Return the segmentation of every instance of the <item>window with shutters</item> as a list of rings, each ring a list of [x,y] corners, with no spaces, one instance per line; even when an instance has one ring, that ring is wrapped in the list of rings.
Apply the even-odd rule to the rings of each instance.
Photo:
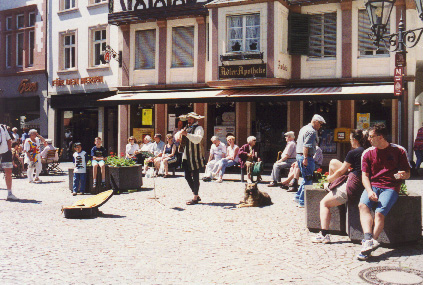
[[[308,55],[309,43],[309,15],[290,12],[288,16],[288,50],[291,55]]]
[[[370,21],[366,10],[359,10],[358,17],[358,43],[359,57],[372,56],[380,56],[382,55],[389,56],[389,51],[385,48],[382,43],[379,50],[374,46],[373,41],[369,36],[369,34],[372,34]],[[390,21],[388,21],[387,28],[387,34],[391,33],[390,32]]]
[[[172,58],[171,67],[175,68],[178,67],[194,67],[194,26],[188,26],[186,27],[173,27],[172,32]]]
[[[228,37],[228,41],[227,52],[260,52],[260,14],[248,14],[250,15],[227,16]]]
[[[310,15],[309,31],[309,57],[322,58],[332,57],[336,57],[336,40],[337,36],[336,32],[337,26],[337,18],[336,13],[327,13],[323,14]]]
[[[155,69],[156,53],[156,32],[155,28],[150,30],[140,30],[135,32],[135,69]]]

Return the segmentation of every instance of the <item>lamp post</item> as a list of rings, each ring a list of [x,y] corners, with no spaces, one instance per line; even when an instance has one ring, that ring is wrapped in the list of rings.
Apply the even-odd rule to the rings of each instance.
[[[406,31],[402,15],[398,27],[398,32],[387,35],[386,36],[387,26],[392,10],[396,0],[368,0],[365,4],[366,8],[371,24],[371,29],[373,34],[369,35],[374,41],[375,46],[379,49],[379,46],[381,42],[385,45],[386,49],[392,52],[396,52],[395,57],[394,86],[394,92],[395,96],[398,96],[398,143],[401,144],[402,136],[402,98],[407,85],[403,78],[406,73],[406,49],[409,48],[415,47],[421,38],[423,31],[423,27]],[[415,0],[419,17],[423,22],[423,0]]]

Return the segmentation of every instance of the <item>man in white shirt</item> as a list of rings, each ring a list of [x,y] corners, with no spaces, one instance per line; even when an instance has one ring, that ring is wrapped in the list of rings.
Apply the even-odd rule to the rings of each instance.
[[[296,161],[296,150],[295,135],[293,131],[292,131],[285,133],[285,137],[287,144],[282,154],[280,159],[274,163],[271,175],[271,180],[272,180],[268,186],[269,187],[276,187],[280,179],[280,173],[281,169],[286,168],[290,168],[292,164]]]
[[[211,139],[212,143],[213,143],[211,147],[210,152],[208,163],[207,162],[205,173],[203,177],[203,181],[211,181],[213,173],[217,171],[219,161],[224,157],[226,156],[226,146],[222,143],[221,142],[217,136],[213,136]]]
[[[47,170],[46,170],[48,162],[47,164],[47,161],[48,151],[55,150],[57,149],[52,145],[52,140],[50,139],[46,139],[44,143],[44,148],[41,153],[40,156],[41,156],[42,168],[42,173],[46,174]],[[58,161],[58,154],[56,151],[55,154],[54,161]]]
[[[180,152],[183,147],[183,166],[185,173],[185,177],[194,195],[193,200],[187,201],[186,205],[193,205],[198,203],[201,199],[198,194],[200,185],[199,178],[199,170],[204,167],[204,155],[202,142],[204,134],[204,129],[198,124],[197,120],[205,118],[195,112],[191,112],[180,117],[182,119],[186,118],[188,123],[187,128],[179,132],[175,135],[176,139],[181,141]]]
[[[5,174],[6,185],[8,193],[6,200],[18,200],[12,193],[12,168],[13,170],[12,155],[11,149],[12,143],[12,139],[10,134],[7,130],[7,127],[4,125],[0,125],[0,161],[1,165],[4,170]]]

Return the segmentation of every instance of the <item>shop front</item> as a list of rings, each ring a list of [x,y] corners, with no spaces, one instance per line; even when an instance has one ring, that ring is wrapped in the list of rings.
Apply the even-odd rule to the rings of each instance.
[[[118,119],[118,110],[117,106],[103,107],[98,104],[97,100],[114,94],[114,92],[103,92],[99,93],[70,94],[64,95],[51,95],[51,106],[55,110],[56,118],[55,143],[58,148],[62,149],[62,159],[72,161],[73,145],[76,142],[81,142],[83,150],[89,153],[94,144],[94,139],[98,136],[102,137],[105,148],[110,152],[117,152],[117,145],[118,129],[117,125]]]
[[[47,87],[46,78],[44,74],[28,74],[24,76],[8,76],[0,77],[0,97],[2,97],[0,118],[1,122],[12,127],[17,127],[19,134],[24,127],[36,128],[42,135],[47,135],[47,106],[45,98]]]

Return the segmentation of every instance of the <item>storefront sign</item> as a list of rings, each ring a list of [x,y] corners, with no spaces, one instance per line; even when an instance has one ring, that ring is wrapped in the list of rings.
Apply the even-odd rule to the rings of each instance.
[[[77,78],[62,80],[59,78],[56,79],[52,81],[52,86],[64,86],[68,85],[70,86],[79,85],[92,84],[99,83],[103,83],[103,76],[94,76],[96,77],[91,77]]]
[[[25,92],[36,92],[38,89],[38,83],[36,82],[29,82],[29,79],[23,79],[19,85],[18,88],[18,92],[21,94]]]
[[[254,64],[252,65],[232,65],[220,66],[219,69],[219,79],[242,78],[257,78],[257,77],[261,78],[266,77],[266,64]]]
[[[394,77],[394,95],[397,96],[402,96],[403,92],[403,77],[404,67],[397,67],[395,68]]]
[[[173,132],[175,128],[176,114],[168,114],[168,130],[169,132]]]
[[[398,67],[405,67],[406,65],[406,53],[401,52],[397,52],[395,55],[395,66]]]
[[[357,113],[357,129],[362,129],[360,130],[368,129],[370,126],[370,113]]]

